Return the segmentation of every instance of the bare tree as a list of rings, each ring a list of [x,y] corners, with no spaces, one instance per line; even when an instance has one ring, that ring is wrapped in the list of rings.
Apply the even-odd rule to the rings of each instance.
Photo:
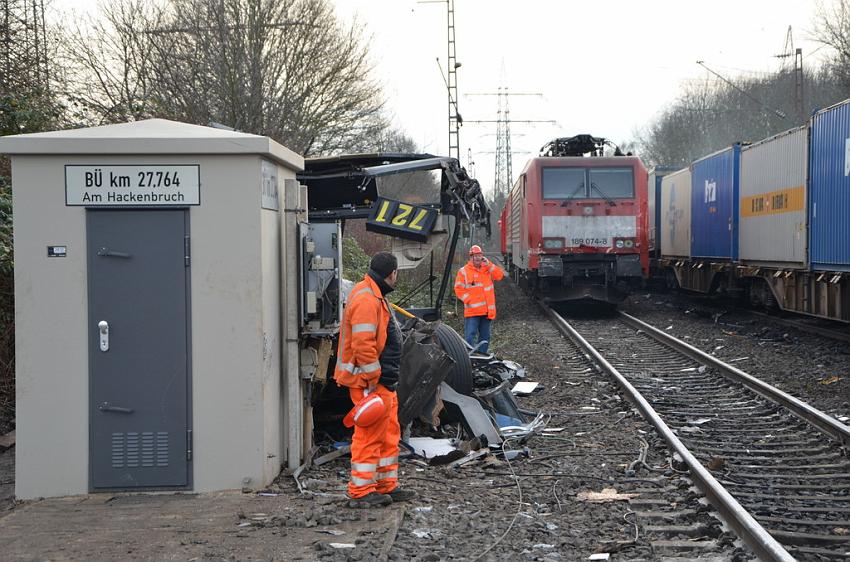
[[[802,124],[796,117],[795,78],[792,72],[779,72],[775,74],[746,79],[738,78],[727,83],[712,80],[701,81],[687,85],[676,100],[638,135],[639,153],[647,163],[677,166],[684,166],[696,159],[737,142],[753,142]],[[846,91],[841,86],[836,76],[827,69],[812,69],[805,72],[806,93],[802,115],[809,115],[812,111],[832,104],[846,97]]]
[[[813,30],[815,40],[833,49],[835,53],[829,64],[829,68],[845,89],[845,93],[850,95],[850,0],[833,0],[828,5],[819,0],[817,7],[817,13]]]
[[[167,0],[157,8],[142,0],[114,0],[104,8],[106,18],[102,25],[92,21],[88,33],[78,27],[69,43],[69,57],[79,61],[74,98],[106,121],[160,116],[202,124],[220,122],[243,131],[267,135],[304,154],[337,153],[363,147],[387,127],[379,85],[371,77],[368,44],[357,21],[346,27],[337,19],[328,0]]]
[[[103,6],[102,13],[73,21],[66,30],[62,53],[65,78],[70,87],[65,93],[71,107],[71,120],[80,123],[92,122],[98,124],[122,122],[150,118],[154,113],[151,97],[150,78],[151,74],[149,54],[153,47],[150,36],[140,31],[156,26],[161,16],[161,8],[144,0],[112,0]]]

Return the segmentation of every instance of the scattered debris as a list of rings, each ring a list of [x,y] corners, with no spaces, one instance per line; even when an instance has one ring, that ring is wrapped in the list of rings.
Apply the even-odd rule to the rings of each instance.
[[[342,456],[346,455],[350,453],[350,444],[347,444],[331,452],[321,456],[314,460],[314,464],[317,466],[320,466],[338,458]]]
[[[512,393],[509,389],[509,383],[506,381],[493,388],[479,391],[475,391],[474,395],[482,404],[486,408],[497,414],[501,414],[520,421],[520,425],[524,420],[523,415]]]
[[[690,420],[689,419],[688,424],[697,426],[713,421],[713,419],[711,418],[700,418],[695,420]]]
[[[828,385],[833,384],[843,379],[837,375],[833,375],[819,380],[818,382],[823,385]]]
[[[449,454],[456,449],[451,439],[436,439],[429,437],[413,437],[406,442],[413,450],[418,455],[427,459]]]
[[[8,449],[15,446],[16,440],[15,430],[14,430],[0,437],[0,451]]]
[[[721,469],[725,466],[726,460],[722,457],[713,457],[706,465],[709,470],[716,471]]]
[[[439,466],[446,465],[453,466],[455,462],[465,457],[466,455],[462,450],[455,449],[446,454],[434,456],[430,459],[428,464],[431,466]]]
[[[329,547],[336,549],[353,549],[357,546],[353,543],[329,543]]]
[[[610,558],[610,553],[605,552],[607,553],[595,553],[588,557],[588,560],[609,560]]]
[[[444,382],[440,386],[441,397],[448,410],[450,406],[461,416],[464,425],[470,435],[477,436],[484,435],[489,445],[497,445],[502,443],[502,439],[486,411],[477,399],[460,394]]]
[[[514,418],[504,414],[496,413],[494,416],[497,424],[499,428],[502,428],[512,426],[521,426],[524,422],[520,419]]]
[[[595,503],[602,503],[614,501],[625,501],[639,496],[641,494],[633,493],[618,493],[615,488],[604,488],[601,492],[585,491],[577,493],[577,499],[580,501]]]
[[[317,529],[316,532],[335,536],[340,536],[346,534],[345,531],[334,529]]]
[[[414,529],[411,533],[416,537],[422,539],[433,539],[438,537],[442,535],[442,531],[433,528],[431,529]]]
[[[453,468],[461,466],[478,459],[489,454],[489,450],[483,449],[482,450],[471,452],[463,457],[456,460],[450,463],[446,468]]]
[[[413,509],[414,512],[423,513],[430,513],[433,509],[433,507],[429,506],[421,506]],[[453,506],[449,506],[450,508]]]
[[[401,358],[400,373],[402,373],[398,388],[398,414],[399,422],[403,426],[417,418],[434,425],[433,410],[427,406],[433,403],[438,389],[448,373],[454,365],[453,359],[443,350],[436,334],[436,329],[441,324],[417,320],[405,338]]]
[[[520,437],[542,432],[548,421],[545,415],[541,413],[531,422],[523,425],[509,426],[500,427],[501,434],[506,437]]]
[[[567,428],[561,427],[545,427],[542,432],[545,434],[552,433],[559,433],[565,430]]]
[[[299,479],[301,474],[312,466],[312,462],[315,455],[318,450],[318,446],[313,446],[306,456],[306,460],[293,472],[292,476],[295,481],[300,494],[306,493]],[[243,492],[246,491],[247,484],[243,482]]]
[[[747,360],[750,358],[748,357],[741,357],[739,358],[732,359],[725,361],[728,363],[733,363],[742,361]]]
[[[511,390],[512,394],[520,396],[529,395],[532,393],[540,386],[538,382],[522,381],[515,384]]]
[[[525,369],[517,363],[507,360],[500,360],[491,355],[483,356],[474,354],[470,356],[473,369],[473,383],[476,388],[486,388],[494,386],[505,381],[510,381],[519,378],[524,378],[526,375]]]
[[[704,433],[702,429],[698,427],[690,426],[684,426],[673,431],[684,433],[696,434],[700,434]]]
[[[526,458],[530,456],[530,451],[526,446],[526,448],[515,450],[510,450],[504,451],[504,456],[506,460],[511,461],[516,459],[522,456]]]

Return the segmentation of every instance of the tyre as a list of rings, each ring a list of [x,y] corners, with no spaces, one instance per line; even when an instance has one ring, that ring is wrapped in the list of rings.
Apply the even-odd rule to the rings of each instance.
[[[456,331],[445,324],[440,323],[436,330],[436,335],[442,349],[456,362],[445,378],[445,382],[460,394],[472,395],[473,387],[472,367],[466,343]]]

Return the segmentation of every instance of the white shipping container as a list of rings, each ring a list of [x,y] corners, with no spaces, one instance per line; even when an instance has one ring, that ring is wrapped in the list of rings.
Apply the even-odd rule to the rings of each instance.
[[[660,222],[660,230],[661,256],[666,257],[690,257],[691,247],[691,171],[689,167],[663,177],[661,187]]]
[[[779,134],[749,146],[742,148],[740,182],[739,230],[739,256],[742,263],[790,267],[805,267],[807,260],[806,252],[807,238],[806,180],[808,153],[808,127],[802,126]]]

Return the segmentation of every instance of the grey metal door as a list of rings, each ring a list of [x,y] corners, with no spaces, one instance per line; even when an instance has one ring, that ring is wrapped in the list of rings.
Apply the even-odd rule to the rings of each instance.
[[[183,210],[87,210],[87,219],[90,373],[90,461],[91,489],[189,486],[190,435],[189,431],[188,264],[187,212]]]

